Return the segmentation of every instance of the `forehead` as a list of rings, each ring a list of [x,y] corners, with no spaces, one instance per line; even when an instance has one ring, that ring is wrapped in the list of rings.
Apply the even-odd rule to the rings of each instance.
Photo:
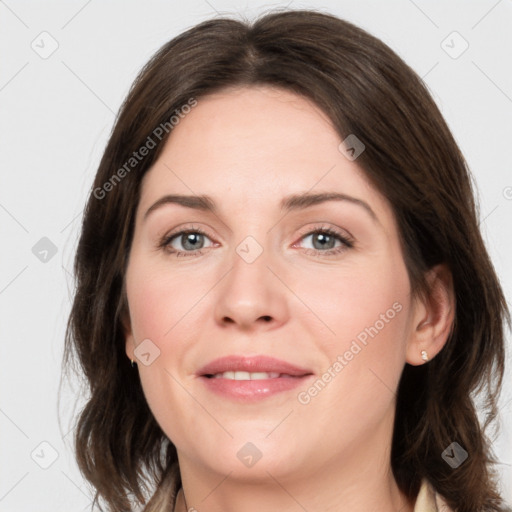
[[[237,169],[254,168],[250,161],[259,164],[267,159],[279,162],[286,159],[309,158],[318,159],[318,150],[311,146],[331,146],[336,150],[339,138],[327,116],[311,101],[290,91],[263,86],[230,88],[198,99],[197,104],[173,129],[166,148],[176,156],[180,149],[190,149],[193,145],[200,154],[194,155],[202,158],[215,157],[215,161],[222,159],[223,163],[227,163],[243,155],[247,156],[238,164]],[[307,138],[312,144],[304,146],[303,142]]]
[[[341,139],[327,115],[310,100],[286,90],[261,86],[228,89],[198,99],[196,104],[174,127],[158,159],[144,177],[140,206],[145,207],[164,193],[205,194],[225,203],[229,202],[262,208],[271,204],[277,207],[283,197],[295,193],[330,191],[350,194],[371,203],[378,216],[389,216],[391,212],[386,200],[370,183],[357,163],[346,158],[339,148]]]

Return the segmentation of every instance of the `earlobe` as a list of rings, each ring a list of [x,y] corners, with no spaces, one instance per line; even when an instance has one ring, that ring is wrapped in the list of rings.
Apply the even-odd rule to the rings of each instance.
[[[442,349],[450,337],[455,317],[455,297],[452,276],[448,266],[443,263],[431,268],[426,276],[430,291],[424,299],[420,299],[415,310],[412,326],[407,348],[407,362],[412,365],[418,365],[423,364],[434,358]]]

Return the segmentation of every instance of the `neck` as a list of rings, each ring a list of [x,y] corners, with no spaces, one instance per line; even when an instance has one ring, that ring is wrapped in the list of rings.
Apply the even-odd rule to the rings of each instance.
[[[200,509],[188,504],[183,493],[183,488],[180,489],[176,499],[175,512],[209,512],[242,510],[246,511],[276,511],[273,507],[278,506],[280,510],[294,512],[300,509],[307,510],[345,511],[378,510],[382,512],[397,512],[413,512],[414,506],[414,500],[408,500],[397,488],[390,485],[381,489],[377,488],[377,492],[373,492],[375,487],[369,486],[368,493],[369,497],[359,504],[352,506],[345,503],[326,508],[315,508],[322,505],[318,505],[312,497],[308,502],[306,508],[299,499],[305,501],[302,497],[297,499],[283,488],[280,495],[289,495],[283,504],[273,492],[263,495],[260,490],[246,491],[243,498],[239,493],[236,499],[237,505],[232,498],[228,502],[224,500],[219,500],[209,505],[201,505]],[[340,502],[344,499],[341,491],[335,501]],[[247,503],[252,504],[245,508],[238,508],[242,502],[244,507]],[[323,503],[326,497],[322,495],[322,500],[316,501]],[[387,506],[381,505],[387,502]],[[281,504],[276,505],[276,501]]]
[[[375,457],[369,458],[370,453],[363,454],[359,451],[353,454],[353,459],[341,461],[334,459],[319,470],[308,474],[301,478],[287,479],[284,475],[276,478],[268,470],[267,477],[257,481],[245,481],[233,478],[232,474],[224,475],[210,473],[207,469],[191,468],[185,460],[181,462],[183,487],[178,494],[175,510],[177,512],[249,512],[295,512],[299,510],[323,510],[331,512],[360,512],[377,509],[381,512],[413,512],[415,500],[408,500],[398,487],[389,467],[375,462]]]

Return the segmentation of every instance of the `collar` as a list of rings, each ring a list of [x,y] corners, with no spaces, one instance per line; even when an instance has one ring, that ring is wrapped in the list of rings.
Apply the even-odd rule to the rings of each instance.
[[[420,489],[416,499],[414,510],[413,512],[452,512],[443,499],[435,490],[431,484],[424,478],[421,483]]]

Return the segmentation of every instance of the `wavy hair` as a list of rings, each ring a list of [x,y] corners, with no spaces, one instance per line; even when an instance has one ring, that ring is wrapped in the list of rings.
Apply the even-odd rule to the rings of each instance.
[[[138,372],[132,369],[125,352],[123,320],[127,312],[124,278],[143,176],[157,158],[171,132],[169,119],[193,98],[200,103],[203,96],[234,86],[268,85],[292,91],[314,101],[328,115],[342,140],[354,133],[367,147],[356,161],[372,183],[390,201],[399,229],[399,237],[414,296],[429,293],[425,273],[436,264],[446,262],[452,273],[456,304],[455,318],[448,341],[442,351],[428,364],[417,366],[405,364],[397,392],[396,412],[390,463],[399,488],[411,499],[418,493],[422,477],[428,480],[452,508],[462,512],[503,511],[491,442],[485,431],[497,416],[497,403],[504,373],[504,321],[511,322],[504,295],[480,233],[474,185],[467,164],[428,89],[415,72],[384,43],[357,26],[332,15],[310,10],[290,10],[266,13],[251,23],[223,17],[205,21],[183,32],[160,48],[138,74],[120,109],[101,160],[86,205],[74,266],[76,287],[65,338],[64,368],[83,375],[88,399],[77,420],[74,440],[78,465],[86,480],[96,488],[94,504],[104,503],[114,512],[132,510],[134,500],[146,511],[171,510],[181,482],[176,448],[158,425],[145,400]],[[440,456],[454,440],[464,447],[470,457],[454,470]],[[126,163],[148,140],[158,126],[165,127],[146,156],[128,169]],[[474,403],[477,392],[484,399],[478,409]],[[486,416],[481,426],[478,411]]]

